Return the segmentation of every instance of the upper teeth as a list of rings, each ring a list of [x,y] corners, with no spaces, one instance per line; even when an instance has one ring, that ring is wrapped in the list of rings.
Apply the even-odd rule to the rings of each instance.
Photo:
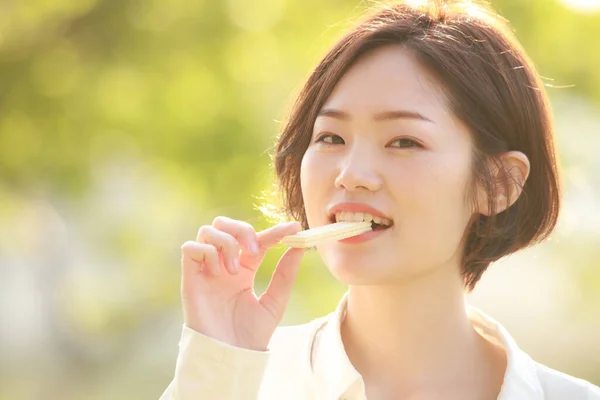
[[[372,214],[357,212],[340,212],[335,214],[336,222],[360,222],[364,221],[368,222],[372,221],[378,224],[389,226],[392,222],[389,219],[371,215]]]

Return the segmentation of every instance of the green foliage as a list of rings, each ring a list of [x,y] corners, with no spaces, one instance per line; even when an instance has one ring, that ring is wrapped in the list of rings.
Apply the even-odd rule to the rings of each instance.
[[[9,398],[42,398],[50,388],[63,399],[124,399],[157,397],[172,373],[178,333],[167,329],[179,323],[179,246],[195,236],[196,229],[220,214],[246,220],[263,229],[269,225],[256,209],[257,197],[272,184],[269,150],[295,94],[325,49],[369,3],[347,0],[233,0],[221,1],[64,0],[11,2],[0,15],[0,218],[0,264],[27,264],[33,284],[28,287],[44,305],[41,325],[23,317],[23,329],[42,329],[39,338],[47,345],[33,372],[37,385],[24,385],[24,376],[14,371],[0,381]],[[600,50],[594,38],[600,37],[600,13],[576,14],[551,0],[499,0],[492,3],[511,21],[520,40],[549,84],[569,89],[548,88],[554,98],[565,93],[587,99],[596,112],[600,101]],[[331,276],[314,253],[305,258],[285,323],[301,322],[333,310],[343,289]],[[598,265],[583,253],[582,269],[588,293],[598,289]],[[259,287],[264,287],[283,249],[276,248],[259,274]],[[30,356],[6,358],[8,367],[38,357]],[[567,167],[580,159],[565,155]]]

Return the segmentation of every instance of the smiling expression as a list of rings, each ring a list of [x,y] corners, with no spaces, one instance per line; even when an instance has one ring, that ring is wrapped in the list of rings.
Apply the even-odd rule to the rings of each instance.
[[[307,220],[310,228],[331,223],[337,211],[362,212],[387,217],[394,225],[384,230],[367,234],[362,240],[328,243],[316,248],[336,279],[349,284],[370,284],[399,280],[444,266],[459,269],[461,241],[467,224],[473,212],[466,195],[472,175],[472,143],[468,129],[450,111],[442,87],[409,51],[399,46],[391,45],[378,48],[360,58],[342,77],[325,103],[315,121],[311,142],[303,157],[301,168],[301,185]]]

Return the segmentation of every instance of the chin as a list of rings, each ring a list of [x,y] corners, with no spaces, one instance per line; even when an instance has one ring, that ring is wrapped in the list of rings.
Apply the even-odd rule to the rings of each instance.
[[[347,285],[381,285],[400,284],[414,279],[425,274],[425,275],[437,269],[430,266],[408,260],[401,257],[400,253],[396,254],[396,252],[384,254],[380,251],[377,256],[370,254],[344,254],[339,252],[329,251],[319,251],[323,261],[334,278],[340,282]],[[391,260],[395,260],[392,264]]]
[[[371,285],[382,284],[394,278],[394,272],[392,266],[387,266],[383,263],[379,263],[375,260],[361,260],[360,256],[356,257],[342,257],[329,255],[331,257],[323,257],[324,262],[335,279],[346,285]]]

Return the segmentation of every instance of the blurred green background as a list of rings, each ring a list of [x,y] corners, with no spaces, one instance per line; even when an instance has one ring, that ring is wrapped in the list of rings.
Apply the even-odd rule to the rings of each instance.
[[[120,0],[27,0],[0,3],[0,399],[157,399],[172,378],[182,320],[179,297],[180,244],[194,238],[198,228],[220,214],[244,220],[261,229],[269,225],[256,209],[261,193],[272,186],[269,150],[295,94],[323,52],[371,2],[352,0]],[[510,22],[547,83],[558,128],[558,144],[565,179],[566,201],[558,230],[552,240],[494,264],[469,300],[505,324],[524,349],[539,361],[600,385],[600,148],[600,0],[499,0],[491,2]],[[300,323],[332,311],[343,292],[314,253],[305,258],[284,324]],[[260,274],[258,288],[262,288],[283,248],[273,250]]]

